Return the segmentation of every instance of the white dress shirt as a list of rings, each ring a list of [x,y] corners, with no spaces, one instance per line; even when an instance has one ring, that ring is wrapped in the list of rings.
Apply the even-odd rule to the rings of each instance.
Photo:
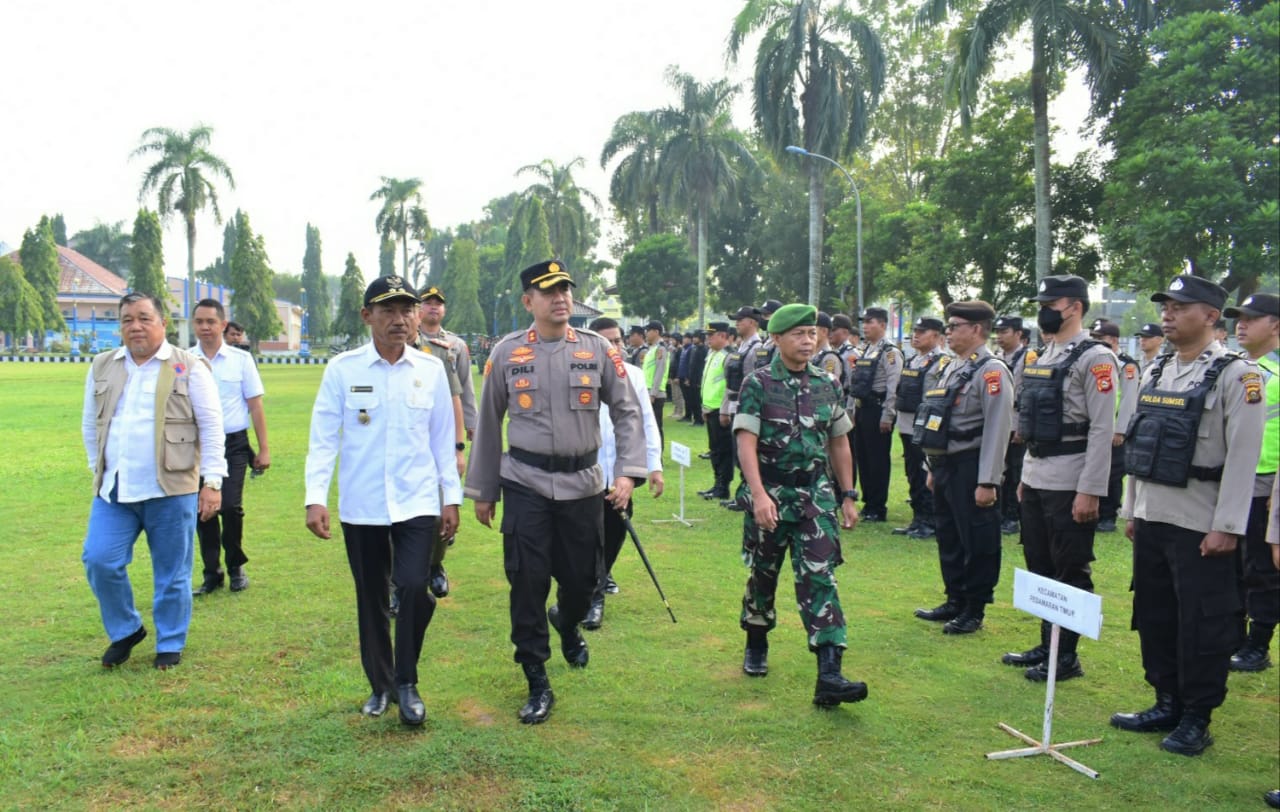
[[[99,494],[106,501],[118,481],[117,503],[130,503],[168,496],[159,484],[156,466],[156,389],[161,366],[172,356],[173,346],[165,342],[151,359],[139,367],[125,347],[116,350],[116,358],[124,357],[127,378],[109,425],[105,453],[104,473]],[[221,408],[216,384],[209,370],[202,364],[193,364],[185,374],[189,375],[188,391],[198,429],[200,452],[200,476],[223,477],[227,476]],[[86,378],[82,424],[82,433],[90,470],[95,471],[97,450],[97,407],[95,402],[93,369],[91,364]]]
[[[456,442],[453,403],[443,362],[408,346],[394,365],[385,361],[371,343],[333,358],[326,367],[312,413],[309,450],[306,461],[306,505],[326,505],[335,463],[341,454],[339,481],[339,516],[343,523],[384,526],[421,516],[440,516],[442,505],[461,505],[462,489],[456,466]]]
[[[193,354],[206,359],[209,363],[218,386],[222,407],[224,431],[228,434],[246,430],[250,425],[250,417],[247,405],[249,399],[262,396],[265,391],[255,362],[251,354],[243,350],[229,345],[223,340],[212,358],[207,357],[198,343],[190,350]]]
[[[642,370],[631,364],[624,364],[627,371],[627,378],[636,394],[641,407],[646,448],[646,466],[649,473],[662,471],[662,440],[644,382],[644,376]],[[601,401],[599,415],[602,442],[599,450],[598,461],[602,468],[605,487],[610,488],[614,480],[614,468],[617,455],[613,422],[607,405]]]

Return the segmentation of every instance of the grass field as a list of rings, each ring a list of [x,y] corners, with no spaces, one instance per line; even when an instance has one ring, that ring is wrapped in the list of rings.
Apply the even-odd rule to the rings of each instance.
[[[898,469],[887,524],[846,533],[840,587],[851,630],[845,674],[869,682],[868,701],[823,712],[810,705],[815,673],[788,587],[780,591],[780,629],[773,635],[769,677],[753,681],[740,674],[742,639],[737,620],[745,573],[739,557],[740,518],[693,496],[686,505],[695,527],[650,523],[676,510],[678,472],[668,470],[669,494],[657,501],[638,496],[636,524],[680,623],[672,625],[633,550],[625,550],[614,572],[623,592],[609,599],[604,629],[590,634],[591,666],[571,673],[557,653],[548,666],[558,703],[548,724],[524,728],[514,718],[526,688],[511,654],[499,535],[478,525],[468,504],[447,563],[454,590],[434,616],[420,670],[429,719],[420,731],[404,730],[394,716],[368,720],[357,712],[368,691],[359,663],[352,587],[341,542],[317,540],[304,529],[302,477],[310,407],[322,368],[263,367],[274,464],[267,476],[247,484],[249,590],[198,598],[183,665],[166,673],[150,668],[152,637],[125,667],[107,672],[97,662],[107,642],[79,560],[91,486],[78,431],[85,366],[0,364],[0,539],[0,585],[6,617],[0,635],[0,808],[617,809],[1262,809],[1261,793],[1280,784],[1277,670],[1230,677],[1230,695],[1213,722],[1216,745],[1196,760],[1160,752],[1157,736],[1119,733],[1106,725],[1110,712],[1149,706],[1135,634],[1129,631],[1129,544],[1119,533],[1099,536],[1095,574],[1107,619],[1101,641],[1080,646],[1086,677],[1059,686],[1054,741],[1101,737],[1103,743],[1069,752],[1102,774],[1096,782],[1044,757],[991,762],[983,754],[1020,745],[995,727],[1000,720],[1038,737],[1045,689],[998,662],[1000,653],[1034,643],[1038,621],[1009,606],[1013,567],[1022,563],[1019,547],[1006,536],[1002,582],[982,633],[954,639],[910,612],[940,600],[935,545],[889,536],[889,527],[908,518]],[[131,571],[139,606],[151,631],[149,558],[141,542]],[[668,437],[702,451],[706,435],[668,419]],[[685,478],[689,495],[710,483],[705,462]]]

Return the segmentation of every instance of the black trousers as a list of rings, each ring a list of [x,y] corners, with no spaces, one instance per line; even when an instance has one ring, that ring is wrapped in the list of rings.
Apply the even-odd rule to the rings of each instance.
[[[418,683],[417,666],[426,630],[434,613],[436,600],[427,588],[429,568],[438,520],[435,516],[420,516],[387,526],[342,524],[348,561],[355,585],[361,660],[372,690],[376,692],[391,691],[395,686]],[[395,587],[400,603],[395,629],[394,656],[390,629],[389,598],[393,562]]]
[[[890,461],[893,432],[880,432],[882,405],[878,398],[863,398],[855,413],[854,427],[855,443],[855,457],[862,484],[863,512],[869,512],[886,515],[891,465]]]
[[[1242,576],[1240,583],[1243,591],[1243,600],[1248,618],[1256,624],[1275,625],[1280,622],[1280,571],[1275,568],[1271,558],[1271,545],[1266,543],[1265,538],[1268,516],[1268,496],[1253,497],[1246,532],[1237,548]]]
[[[701,388],[700,384],[694,384],[690,383],[685,394],[686,410],[692,417],[693,425],[701,425],[704,419],[702,411],[701,396]]]
[[[1119,514],[1123,497],[1124,455],[1124,446],[1113,446],[1111,450],[1111,460],[1107,495],[1099,499],[1099,520],[1116,520]]]
[[[720,426],[720,410],[714,410],[706,414],[706,425],[710,458],[714,476],[714,487],[728,489],[732,481],[735,456],[733,452],[734,443],[731,426]]]
[[[1032,572],[1090,592],[1094,591],[1090,564],[1094,561],[1094,541],[1096,522],[1080,525],[1072,518],[1072,507],[1076,491],[1051,491],[1024,486],[1021,507],[1021,523],[1020,538],[1027,569]],[[1060,635],[1060,654],[1076,652],[1079,635],[1063,628]]]
[[[1186,710],[1206,716],[1221,704],[1226,697],[1229,659],[1239,643],[1242,619],[1235,556],[1202,557],[1199,549],[1205,533],[1172,525],[1135,519],[1133,627],[1139,632],[1146,681],[1158,691],[1176,695]]]
[[[973,611],[982,611],[982,607],[992,602],[1000,571],[1001,553],[1000,509],[998,503],[986,508],[979,508],[974,501],[978,481],[979,451],[975,450],[936,458],[932,469],[934,484],[935,525],[941,573],[947,597],[969,605]]]
[[[1026,449],[1025,444],[1020,442],[1016,443],[1011,440],[1007,447],[1005,458],[1005,474],[1000,493],[1002,508],[1002,518],[1006,520],[1021,521],[1020,506],[1017,496],[1017,489],[1021,479],[1024,458]]]
[[[593,601],[604,601],[607,577],[616,561],[625,542],[626,530],[621,513],[604,500],[604,494],[600,496],[603,519],[604,563],[593,593]],[[633,501],[629,501],[624,512],[628,520],[633,514]]]
[[[219,560],[224,549],[226,568],[242,567],[248,560],[243,550],[243,492],[246,473],[254,455],[247,429],[225,435],[225,455],[228,466],[228,473],[223,482],[221,508],[218,514],[207,520],[197,520],[197,531],[203,567],[203,574],[207,577],[216,575],[220,570]]]
[[[502,522],[504,566],[510,589],[511,640],[515,647],[514,661],[524,664],[542,663],[551,658],[546,610],[552,577],[557,581],[557,601],[564,625],[575,626],[585,617],[603,566],[603,502],[599,494],[575,500],[552,500],[510,480],[502,479],[504,506]]]
[[[909,488],[909,494],[914,520],[927,522],[932,524],[934,520],[934,510],[933,495],[927,486],[927,473],[924,467],[925,455],[922,449],[913,442],[911,434],[899,433],[903,449],[904,468]]]
[[[665,399],[655,398],[650,398],[656,424],[660,435],[661,444],[665,449],[665,438],[663,426],[663,408],[665,403]]]

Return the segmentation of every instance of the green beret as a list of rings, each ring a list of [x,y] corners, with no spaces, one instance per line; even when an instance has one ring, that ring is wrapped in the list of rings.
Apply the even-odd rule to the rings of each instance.
[[[815,326],[817,321],[817,307],[796,303],[783,305],[773,313],[768,322],[767,331],[771,334],[780,334],[785,333],[797,326]]]

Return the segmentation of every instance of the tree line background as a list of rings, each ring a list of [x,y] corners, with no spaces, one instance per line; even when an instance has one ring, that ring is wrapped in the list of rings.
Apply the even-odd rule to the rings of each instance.
[[[936,0],[905,6],[882,0],[747,0],[727,34],[726,60],[752,60],[750,87],[667,68],[671,102],[656,110],[621,110],[595,161],[612,172],[605,201],[574,180],[588,156],[557,156],[516,168],[512,190],[489,201],[479,220],[432,228],[421,178],[382,177],[369,198],[382,204],[372,226],[381,247],[378,274],[401,273],[420,287],[437,284],[449,296],[449,327],[458,332],[504,331],[523,320],[517,281],[519,269],[552,256],[565,260],[579,284],[578,299],[600,293],[611,275],[626,314],[678,322],[762,299],[804,300],[813,283],[821,306],[832,312],[855,306],[855,201],[846,179],[827,164],[786,151],[794,145],[848,166],[862,197],[866,301],[900,301],[916,309],[972,296],[1016,313],[1045,273],[1073,273],[1137,290],[1151,290],[1184,270],[1218,281],[1240,299],[1259,289],[1276,289],[1280,232],[1280,1]],[[188,238],[187,275],[235,289],[231,308],[255,337],[278,333],[272,297],[307,304],[310,336],[360,338],[363,273],[350,253],[340,275],[321,268],[319,228],[306,226],[300,273],[277,272],[245,211],[223,220],[217,201],[219,187],[235,188],[231,168],[210,150],[212,127],[188,129],[149,128],[131,157],[147,160],[135,223],[97,223],[68,237],[61,216],[47,217],[24,234],[19,265],[0,258],[0,329],[20,333],[64,328],[56,303],[56,244],[68,245],[128,279],[133,288],[166,295],[159,236],[164,224],[180,220]],[[1070,70],[1085,75],[1090,90],[1089,144],[1068,163],[1055,162],[1049,148],[1055,108]],[[224,227],[222,255],[206,269],[192,266],[198,216],[207,211]],[[739,93],[750,98],[753,119],[745,127],[730,114]],[[998,69],[1016,54],[1031,65],[1022,75]]]

